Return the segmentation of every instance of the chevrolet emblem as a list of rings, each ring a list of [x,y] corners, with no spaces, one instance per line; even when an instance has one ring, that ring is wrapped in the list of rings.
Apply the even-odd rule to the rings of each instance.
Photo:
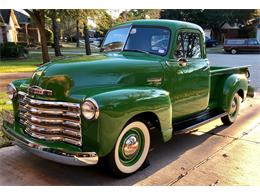
[[[52,95],[52,91],[50,90],[42,89],[41,87],[37,86],[31,86],[33,87],[29,87],[28,90],[29,93],[37,95],[46,95],[51,96]]]

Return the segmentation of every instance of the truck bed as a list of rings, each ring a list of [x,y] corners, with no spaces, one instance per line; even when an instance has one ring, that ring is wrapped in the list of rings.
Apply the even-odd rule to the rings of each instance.
[[[222,90],[223,90],[224,83],[229,76],[233,74],[249,74],[249,73],[248,69],[249,65],[245,66],[235,67],[227,67],[211,66],[210,69],[211,84],[210,85],[210,108],[216,108],[218,104],[218,102],[221,98],[221,94],[223,94]]]

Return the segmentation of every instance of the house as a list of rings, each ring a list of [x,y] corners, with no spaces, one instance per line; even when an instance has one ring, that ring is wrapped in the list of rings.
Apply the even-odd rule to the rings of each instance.
[[[223,40],[229,38],[255,38],[259,40],[260,40],[260,18],[256,18],[256,19],[249,20],[247,24],[246,25],[240,24],[235,23],[232,25],[228,23],[227,22],[222,25],[221,30],[221,39]]]
[[[12,9],[3,9],[1,10],[0,11],[0,43],[3,43],[12,42],[28,46],[40,44],[40,36],[39,29],[30,21],[30,17],[22,13]]]
[[[17,29],[20,28],[20,27],[17,20],[13,10],[0,10],[0,15],[2,22],[1,21],[0,39],[0,43],[11,42],[18,42],[17,35]]]
[[[222,25],[221,30],[221,40],[223,41],[225,39],[235,38],[239,38],[239,32],[242,26],[240,26],[242,25],[237,23],[231,24],[227,22],[226,22]]]

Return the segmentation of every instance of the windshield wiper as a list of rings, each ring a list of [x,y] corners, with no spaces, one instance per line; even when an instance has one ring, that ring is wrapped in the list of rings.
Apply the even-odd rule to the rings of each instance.
[[[151,54],[147,51],[135,49],[125,49],[122,51],[130,51],[137,52],[144,53],[148,55]]]

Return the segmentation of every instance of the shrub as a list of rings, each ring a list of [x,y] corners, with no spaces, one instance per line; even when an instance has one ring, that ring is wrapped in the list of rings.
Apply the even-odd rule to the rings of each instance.
[[[10,42],[8,43],[0,44],[0,58],[11,58],[24,57],[28,54],[28,50],[26,50],[24,46],[20,45],[18,45],[15,43]]]

